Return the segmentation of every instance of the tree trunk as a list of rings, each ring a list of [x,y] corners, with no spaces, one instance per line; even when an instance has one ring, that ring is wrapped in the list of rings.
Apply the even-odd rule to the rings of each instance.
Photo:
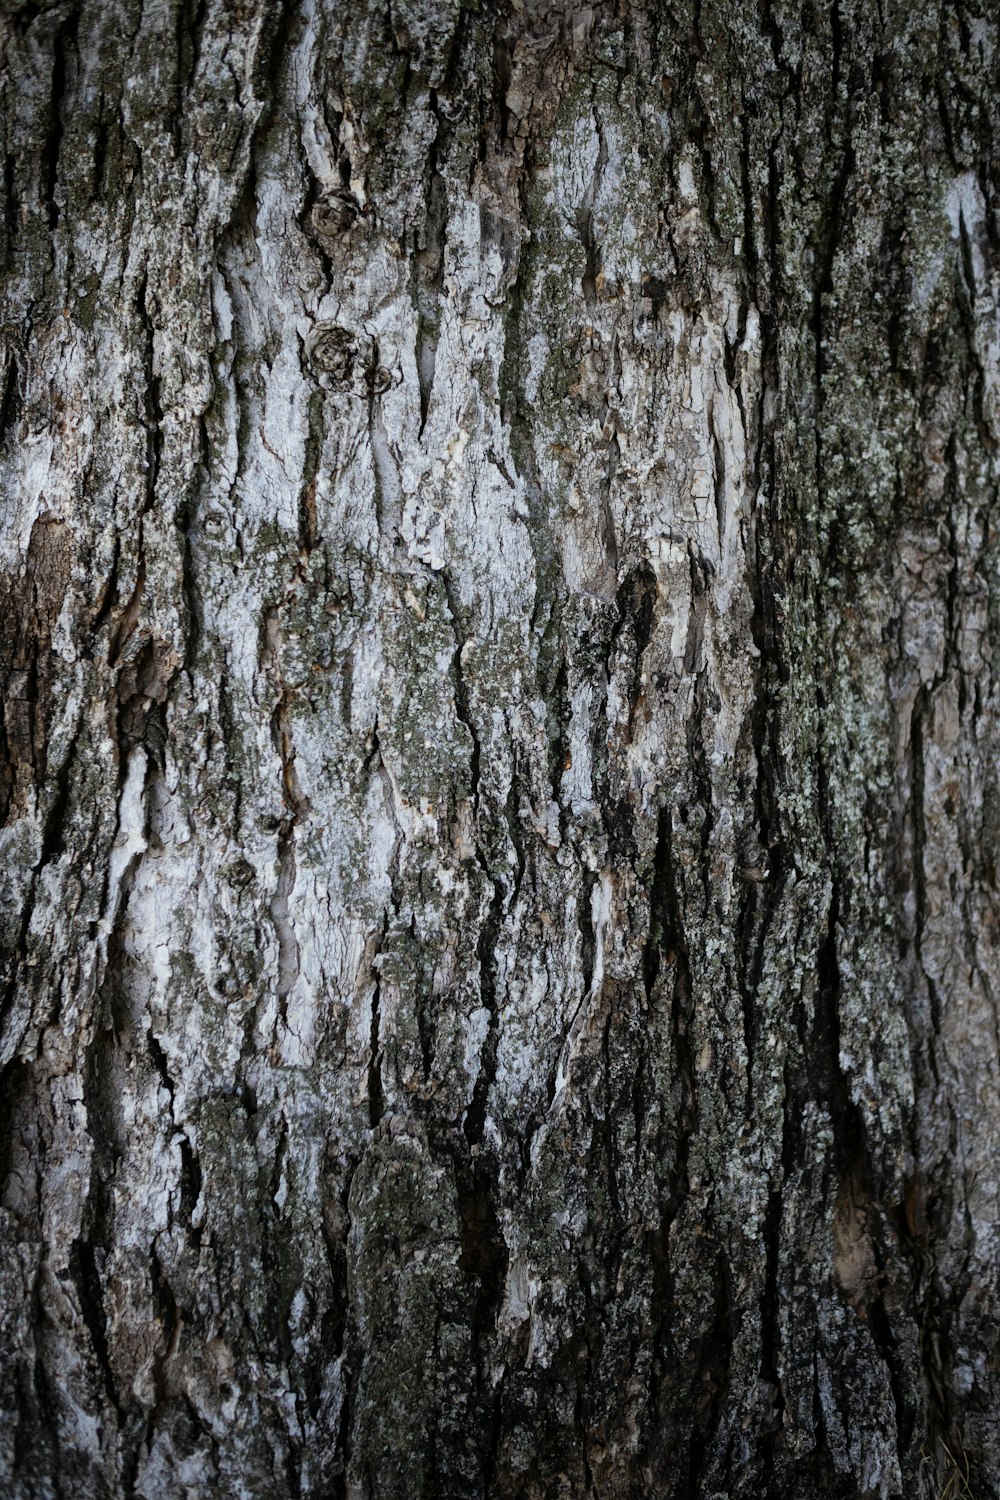
[[[601,1],[445,0],[4,0],[0,626],[3,1008],[0,1014],[0,1492],[13,1498],[350,1497],[354,1500],[1000,1495],[1000,689],[991,668],[1000,640],[1000,259],[997,24],[984,0]]]

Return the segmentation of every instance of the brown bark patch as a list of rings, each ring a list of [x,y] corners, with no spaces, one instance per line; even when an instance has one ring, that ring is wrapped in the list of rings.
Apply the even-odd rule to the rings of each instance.
[[[859,1311],[864,1311],[876,1286],[878,1272],[873,1248],[868,1229],[863,1190],[855,1178],[849,1178],[841,1187],[835,1210],[833,1227],[834,1247],[834,1272],[837,1283],[853,1306]]]

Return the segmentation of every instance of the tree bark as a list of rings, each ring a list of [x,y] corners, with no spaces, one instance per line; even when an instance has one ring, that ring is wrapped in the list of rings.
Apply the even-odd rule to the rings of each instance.
[[[354,1500],[1000,1495],[1000,701],[991,663],[1000,643],[1000,169],[996,17],[976,0],[804,0],[463,4],[458,0],[4,0],[0,618],[3,992],[0,1016],[0,1491],[12,1497],[350,1497]]]

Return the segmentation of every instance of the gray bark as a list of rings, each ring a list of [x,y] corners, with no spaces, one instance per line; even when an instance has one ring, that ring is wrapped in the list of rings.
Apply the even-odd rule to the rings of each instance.
[[[0,123],[5,188],[0,402],[1,972],[0,1490],[11,1497],[579,1497],[1000,1495],[1000,1122],[998,885],[1000,702],[991,664],[1000,636],[997,25],[990,6],[956,0],[526,3],[294,0],[3,0]]]

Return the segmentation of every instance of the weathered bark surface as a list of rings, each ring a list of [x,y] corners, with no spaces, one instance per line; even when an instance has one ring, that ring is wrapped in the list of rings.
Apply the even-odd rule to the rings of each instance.
[[[1,120],[4,173],[0,795],[3,923],[0,1491],[10,1497],[555,1497],[1000,1495],[999,703],[992,662],[1000,644],[997,32],[992,6],[927,0],[459,5],[458,0],[86,0],[5,4]]]

